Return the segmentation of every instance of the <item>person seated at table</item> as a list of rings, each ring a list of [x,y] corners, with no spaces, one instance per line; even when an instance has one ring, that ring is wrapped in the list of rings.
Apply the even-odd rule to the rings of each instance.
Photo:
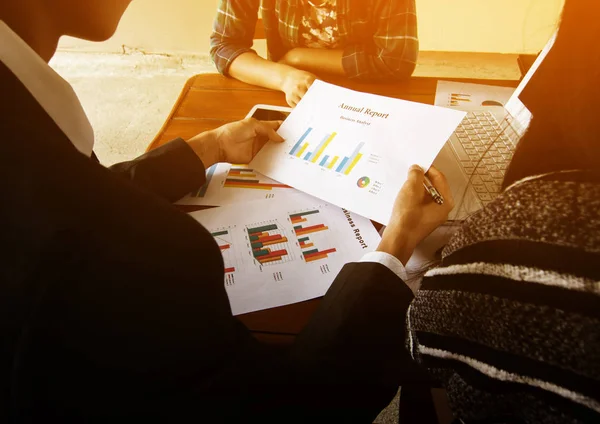
[[[100,165],[93,154],[93,130],[72,87],[47,65],[62,34],[98,41],[110,38],[130,0],[73,0],[5,0],[0,3],[0,186],[3,253],[0,260],[0,422],[153,422],[224,421],[294,419],[296,391],[303,391],[302,415],[313,422],[329,414],[371,420],[397,390],[398,381],[383,367],[397,358],[403,342],[388,343],[388,334],[395,334],[403,310],[395,303],[377,302],[377,292],[410,293],[385,265],[390,258],[372,255],[346,267],[334,284],[362,288],[364,299],[342,295],[330,311],[338,320],[344,310],[358,318],[357,337],[370,321],[383,332],[368,331],[370,346],[358,344],[340,365],[356,356],[353,384],[341,384],[326,402],[312,387],[331,383],[329,371],[320,373],[328,380],[300,381],[300,364],[314,356],[308,345],[320,335],[318,331],[294,348],[299,358],[286,362],[255,340],[249,331],[232,315],[224,285],[223,257],[210,232],[189,216],[175,209],[170,203],[205,183],[205,170],[216,162],[248,163],[267,140],[282,141],[275,131],[280,122],[240,121],[186,140],[177,139],[136,159],[107,168]],[[324,363],[336,375],[339,367]],[[424,190],[418,181],[411,184],[420,192]],[[439,209],[440,216],[448,215],[445,208]]]
[[[516,149],[505,176],[501,195],[467,220],[445,248],[441,264],[426,273],[421,285],[408,282],[416,297],[380,285],[379,309],[349,309],[347,313],[334,318],[327,311],[341,301],[336,296],[355,299],[375,295],[367,289],[369,282],[342,285],[336,281],[298,341],[301,345],[316,332],[322,336],[311,341],[303,376],[307,381],[317,378],[316,372],[328,371],[329,381],[344,381],[339,368],[348,370],[347,382],[353,378],[351,368],[359,363],[351,348],[335,357],[336,346],[368,344],[377,339],[378,319],[362,333],[367,313],[386,315],[385,308],[395,304],[398,311],[396,334],[405,341],[413,358],[423,366],[445,387],[455,423],[599,423],[600,419],[600,139],[597,100],[600,96],[600,48],[597,41],[600,37],[600,7],[592,0],[566,0],[559,31],[553,47],[520,97],[533,115],[531,125]],[[392,222],[385,231],[379,248],[405,263],[416,243],[445,216],[415,184],[422,180],[421,172],[413,170],[407,187],[416,187],[412,194],[404,189],[397,201]],[[372,343],[383,350],[371,352],[370,361],[389,361],[385,346]],[[399,363],[388,362],[387,368],[405,383]],[[322,364],[343,361],[336,373]],[[377,285],[394,279],[382,272]],[[334,385],[320,391],[324,399]],[[447,187],[441,182],[435,182],[445,194]],[[426,411],[416,411],[425,421]]]
[[[261,10],[267,43],[269,60],[263,59],[252,50],[253,38],[259,10],[260,0],[237,1],[233,0],[220,0],[210,41],[212,57],[219,72],[245,82],[285,92],[288,105],[295,106],[303,96],[315,79],[315,75],[330,74],[365,80],[393,80],[409,78],[415,68],[418,51],[417,24],[415,0],[263,0]]]
[[[190,217],[176,210],[169,202],[205,182],[204,169],[216,161],[247,161],[263,143],[258,134],[278,140],[272,131],[276,125],[244,121],[179,141],[108,170],[90,158],[92,142],[89,124],[72,89],[46,65],[62,34],[99,40],[110,37],[129,1],[65,0],[7,0],[0,7],[0,67],[0,159],[0,183],[3,255],[0,261],[0,422],[164,422],[256,420],[370,422],[396,391],[409,364],[405,342],[408,327],[410,352],[445,380],[456,416],[467,422],[572,422],[599,421],[599,328],[600,176],[599,132],[594,106],[600,90],[595,83],[600,61],[598,39],[600,10],[582,1],[566,0],[562,27],[555,46],[536,75],[542,91],[552,86],[553,94],[538,102],[529,132],[520,143],[505,180],[505,193],[468,221],[448,247],[441,267],[431,271],[421,286],[403,282],[404,266],[416,245],[446,219],[453,203],[445,178],[433,168],[428,176],[447,201],[437,206],[423,188],[423,170],[412,167],[376,253],[344,266],[287,358],[280,358],[258,343],[231,313],[223,283],[224,269],[221,254],[210,233]]]

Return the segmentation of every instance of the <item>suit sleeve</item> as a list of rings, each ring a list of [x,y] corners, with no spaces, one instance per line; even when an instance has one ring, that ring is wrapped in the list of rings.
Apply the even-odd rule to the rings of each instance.
[[[411,373],[413,364],[404,344],[406,310],[413,298],[411,290],[388,268],[378,263],[365,262],[346,264],[328,291],[311,321],[299,336],[291,355],[293,389],[294,397],[300,404],[297,409],[307,423],[318,417],[329,416],[333,418],[347,417],[349,422],[359,421],[372,422],[380,411],[389,403],[397,391],[401,381]]]
[[[116,164],[110,167],[112,171],[129,180],[139,187],[155,194],[171,202],[175,201],[202,186],[206,180],[204,165],[188,144],[182,138],[178,138],[133,160]]]

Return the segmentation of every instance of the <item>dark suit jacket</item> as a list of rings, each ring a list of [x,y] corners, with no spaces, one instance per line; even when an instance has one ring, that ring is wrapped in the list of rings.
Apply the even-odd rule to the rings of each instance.
[[[311,420],[347,413],[348,421],[372,419],[393,395],[398,381],[404,334],[404,315],[413,294],[389,269],[374,263],[349,264],[343,269],[289,356],[280,357],[259,344],[231,313],[223,282],[224,274],[221,252],[207,230],[169,203],[201,185],[205,179],[202,163],[184,141],[176,140],[133,161],[115,165],[110,170],[79,153],[16,77],[0,62],[0,191],[2,203],[0,215],[2,252],[0,270],[0,422],[149,422],[182,422],[183,416],[206,422],[251,418],[282,421]]]

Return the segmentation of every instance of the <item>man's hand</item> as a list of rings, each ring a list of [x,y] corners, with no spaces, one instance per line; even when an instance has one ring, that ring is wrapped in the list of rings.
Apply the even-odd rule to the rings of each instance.
[[[288,71],[287,68],[284,77],[283,75],[281,89],[285,94],[287,103],[294,108],[305,94],[317,77],[313,74],[308,72],[296,69],[290,67]]]
[[[418,165],[413,165],[409,170],[408,179],[404,184],[396,199],[390,223],[386,228],[379,246],[377,250],[389,253],[398,258],[405,266],[416,246],[427,236],[446,221],[450,212],[454,206],[454,201],[445,177],[440,171],[433,167],[429,168],[428,175],[433,185],[444,198],[444,204],[438,205],[424,187],[424,172]]]
[[[282,121],[259,121],[253,118],[243,120],[224,125],[214,130],[202,133],[192,138],[188,142],[207,168],[218,162],[222,162],[246,164],[250,162],[262,147],[269,141],[282,142],[283,138],[276,133]]]

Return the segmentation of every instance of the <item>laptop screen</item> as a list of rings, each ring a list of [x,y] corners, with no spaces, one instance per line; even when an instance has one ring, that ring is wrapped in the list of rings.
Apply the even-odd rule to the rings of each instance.
[[[555,32],[539,55],[518,86],[505,106],[506,111],[513,117],[516,124],[520,127],[519,129],[524,132],[528,127],[532,117],[531,113],[523,103],[519,97],[541,64],[544,60],[554,44],[557,33]]]

